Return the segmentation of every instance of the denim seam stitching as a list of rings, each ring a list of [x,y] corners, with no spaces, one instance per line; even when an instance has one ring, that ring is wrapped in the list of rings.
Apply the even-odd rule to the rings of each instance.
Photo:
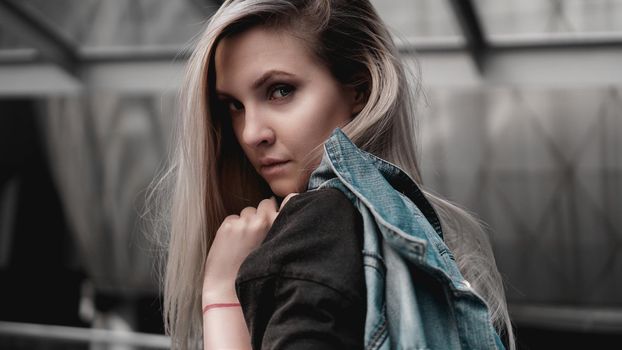
[[[380,322],[374,327],[371,333],[372,335],[370,343],[366,347],[370,349],[374,349],[381,345],[389,334],[386,331],[386,305],[383,305],[381,312],[382,317]]]

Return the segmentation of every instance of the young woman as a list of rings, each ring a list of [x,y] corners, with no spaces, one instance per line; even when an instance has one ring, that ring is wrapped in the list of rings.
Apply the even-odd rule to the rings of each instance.
[[[170,198],[166,213],[170,216],[164,284],[164,320],[174,348],[251,348],[386,349],[401,346],[450,347],[463,348],[470,340],[480,348],[490,348],[492,324],[511,349],[515,348],[501,280],[487,237],[477,220],[458,207],[427,192],[420,195],[421,178],[417,162],[414,90],[388,31],[368,0],[233,0],[224,2],[208,23],[188,63],[181,99],[182,111],[169,170],[159,182]],[[402,247],[413,254],[413,266],[405,257],[381,247],[383,238],[387,247],[392,244],[382,226],[404,235],[426,232],[421,238],[406,237]],[[464,339],[469,331],[487,339]],[[479,311],[473,311],[479,299],[485,307]],[[381,209],[398,205],[401,211]],[[436,270],[424,261],[440,264]],[[408,340],[407,332],[420,338]],[[398,271],[411,271],[406,275],[398,276]],[[410,314],[402,308],[414,308]]]

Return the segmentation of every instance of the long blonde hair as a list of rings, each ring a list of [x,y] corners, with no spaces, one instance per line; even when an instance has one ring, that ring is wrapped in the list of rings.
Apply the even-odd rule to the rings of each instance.
[[[366,92],[367,104],[343,130],[357,146],[397,165],[404,170],[421,186],[421,178],[418,165],[415,108],[417,89],[408,79],[415,77],[401,61],[391,35],[368,0],[227,0],[211,17],[188,62],[183,86],[180,91],[180,111],[167,168],[153,181],[148,199],[159,218],[156,222],[159,241],[164,248],[159,269],[164,294],[163,313],[166,333],[172,336],[172,349],[200,347],[202,331],[201,298],[204,264],[216,231],[225,217],[270,195],[270,189],[248,163],[224,118],[217,118],[219,112],[214,101],[214,51],[220,39],[258,25],[289,31],[306,42],[311,50],[331,71],[338,81]],[[506,304],[503,286],[486,232],[479,220],[457,206],[424,190],[440,217],[448,246],[452,249],[461,272],[488,304],[494,326],[506,335],[514,350],[514,338]]]

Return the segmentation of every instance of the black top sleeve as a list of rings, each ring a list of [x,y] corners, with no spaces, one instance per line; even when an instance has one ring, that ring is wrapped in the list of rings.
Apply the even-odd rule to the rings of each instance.
[[[260,246],[249,254],[242,264],[236,279],[236,290],[250,334],[253,349],[363,349],[366,306],[366,292],[362,256],[363,232],[361,215],[343,193],[336,189],[321,189],[299,194],[291,199],[282,210]]]

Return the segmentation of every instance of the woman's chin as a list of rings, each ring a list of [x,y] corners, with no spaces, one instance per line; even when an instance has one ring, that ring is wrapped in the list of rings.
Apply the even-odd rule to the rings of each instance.
[[[278,181],[274,181],[269,184],[272,191],[276,196],[283,198],[292,193],[299,193],[305,190],[296,183],[292,181],[288,181],[284,179]]]

